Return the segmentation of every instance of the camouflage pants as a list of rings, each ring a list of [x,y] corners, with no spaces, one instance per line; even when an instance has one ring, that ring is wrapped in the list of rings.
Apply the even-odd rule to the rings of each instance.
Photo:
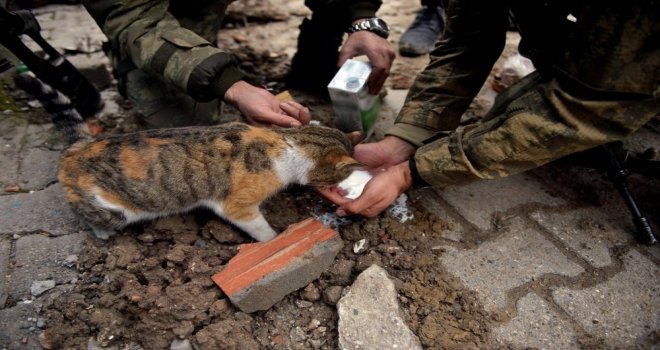
[[[415,157],[417,168],[424,179],[434,186],[443,187],[449,185],[465,183],[481,179],[495,179],[522,172],[542,165],[566,155],[625,138],[657,115],[660,110],[660,101],[657,97],[641,100],[601,99],[581,93],[581,89],[562,84],[555,79],[543,82],[536,72],[499,96],[492,111],[482,123],[462,128],[448,136],[420,147]]]
[[[164,128],[197,125],[207,125],[216,124],[220,119],[220,103],[218,99],[207,102],[198,102],[185,93],[173,86],[153,77],[138,68],[127,73],[125,84],[126,96],[132,103],[145,127],[150,129],[155,128]]]

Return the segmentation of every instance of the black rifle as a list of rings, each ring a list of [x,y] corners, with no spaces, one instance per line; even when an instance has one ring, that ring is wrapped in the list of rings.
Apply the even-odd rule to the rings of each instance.
[[[101,108],[101,99],[98,91],[67,59],[51,46],[47,42],[40,34],[41,28],[34,15],[28,10],[19,10],[12,12],[7,11],[4,7],[0,6],[0,42],[20,60],[41,80],[69,97],[77,111],[85,118],[93,116]],[[28,48],[21,40],[20,35],[27,35],[44,50],[44,57],[41,57]]]

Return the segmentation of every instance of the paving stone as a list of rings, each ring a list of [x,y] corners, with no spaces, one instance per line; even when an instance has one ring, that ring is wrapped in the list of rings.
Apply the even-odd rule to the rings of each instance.
[[[79,233],[57,237],[48,237],[37,234],[21,237],[16,242],[16,253],[14,269],[8,278],[9,294],[12,299],[18,300],[30,296],[30,288],[34,281],[54,280],[58,284],[68,283],[78,275],[75,268],[67,267],[65,262],[68,256],[80,253],[81,245],[88,233]]]
[[[460,214],[477,227],[484,230],[490,229],[493,214],[527,203],[541,203],[547,205],[561,205],[566,203],[563,199],[551,196],[543,185],[525,173],[495,180],[480,181],[462,186],[450,186],[438,192],[448,202],[457,209]]]
[[[317,278],[332,264],[336,255],[343,248],[343,243],[337,232],[326,227],[316,220],[311,218],[289,226],[284,232],[269,241],[241,245],[239,252],[235,257],[231,259],[224,269],[212,277],[213,281],[217,284],[236,306],[245,312],[251,312],[268,309],[291,292],[304,287]]]
[[[75,50],[89,53],[101,50],[101,46],[106,37],[93,19],[81,5],[51,5],[42,7],[34,11],[36,17],[42,29],[41,34],[52,46],[61,51],[66,50]],[[62,27],[62,23],[68,24]],[[33,44],[27,46],[34,47]]]
[[[19,164],[17,160],[21,145],[21,141],[24,136],[27,126],[27,122],[20,118],[3,115],[0,119],[0,164],[3,164],[0,168],[0,194],[3,188],[9,185],[15,185],[17,181],[18,167]]]
[[[342,350],[377,349],[422,349],[419,340],[406,325],[401,316],[396,290],[392,281],[385,270],[377,265],[372,265],[361,273],[345,295],[340,299],[337,305],[339,319],[338,323],[339,345]]]
[[[530,348],[541,349],[579,349],[575,335],[570,326],[560,319],[549,307],[545,302],[535,294],[531,293],[518,300],[517,309],[518,315],[505,324],[493,329],[493,335],[496,341],[506,346],[516,349],[526,349]]]
[[[67,146],[67,142],[63,134],[58,131],[52,123],[45,123],[41,124],[30,124],[26,129],[25,136],[23,140],[24,146],[26,149],[39,147],[41,148],[53,150],[62,150]]]
[[[8,272],[10,257],[11,242],[6,239],[0,239],[0,309],[4,308],[5,303],[8,296],[7,280],[6,276]]]
[[[660,329],[660,302],[657,298],[660,294],[660,270],[657,265],[635,250],[631,250],[623,258],[624,270],[603,283],[580,290],[568,288],[559,288],[553,292],[553,297],[557,304],[561,307],[588,332],[594,334],[605,337],[606,343],[611,348],[625,349],[638,348],[649,335]]]
[[[25,232],[46,231],[53,235],[61,235],[74,232],[78,232],[82,229],[77,218],[71,210],[64,197],[61,186],[58,183],[43,190],[30,193],[24,193],[7,196],[0,196],[0,220],[3,224],[0,227],[0,234],[5,234],[21,232]]]
[[[49,184],[55,182],[57,178],[58,161],[60,152],[45,150],[38,148],[31,148],[23,152],[20,169],[18,177],[18,182],[21,188],[25,190],[32,190],[43,189]]]
[[[566,244],[593,266],[598,268],[610,265],[612,261],[610,255],[609,248],[631,242],[634,238],[627,231],[626,226],[605,216],[602,211],[592,208],[586,208],[564,213],[535,212],[531,214],[532,218]]]
[[[33,304],[19,303],[11,308],[0,309],[0,349],[42,350],[42,348],[39,344],[36,333],[28,329],[36,325],[36,323],[27,319],[37,319],[37,314],[32,305]],[[27,338],[27,343],[22,342]]]
[[[477,292],[479,297],[487,311],[494,311],[505,306],[507,291],[530,281],[544,274],[549,273],[565,276],[575,276],[585,271],[582,267],[570,261],[550,242],[540,234],[530,229],[522,227],[520,220],[514,220],[511,226],[502,235],[491,241],[486,242],[474,249],[468,250],[462,250],[452,247],[444,247],[445,251],[440,259],[449,272],[462,280],[468,288]]]

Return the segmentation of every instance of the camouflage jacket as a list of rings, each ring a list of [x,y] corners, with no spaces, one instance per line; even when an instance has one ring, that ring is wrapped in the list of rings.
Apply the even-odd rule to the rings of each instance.
[[[457,128],[461,117],[483,85],[504,47],[510,8],[521,27],[521,51],[532,59],[535,65],[546,78],[562,78],[586,92],[585,99],[604,99],[657,97],[660,91],[660,18],[660,2],[652,0],[611,1],[593,0],[574,2],[563,0],[546,1],[534,0],[513,0],[509,2],[482,0],[472,1],[454,0],[449,2],[447,10],[447,26],[442,40],[431,53],[429,65],[418,76],[394,125],[387,134],[399,137],[417,146],[421,146]],[[576,22],[566,20],[570,13]]]
[[[137,67],[160,79],[181,89],[198,101],[208,101],[223,95],[231,85],[245,76],[238,70],[234,57],[211,44],[231,0],[184,1],[180,0],[165,1],[153,0],[84,0],[84,5],[109,39],[113,50],[113,63],[118,70],[119,62],[131,62]],[[382,2],[375,0],[349,1],[345,0],[307,0],[306,5],[313,10],[321,8],[326,4],[334,6],[346,6],[345,18],[338,18],[336,23],[348,27],[351,21],[358,18],[373,16]]]

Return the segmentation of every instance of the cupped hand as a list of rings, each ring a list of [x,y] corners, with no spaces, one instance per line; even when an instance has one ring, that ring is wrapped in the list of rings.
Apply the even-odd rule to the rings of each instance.
[[[275,125],[285,127],[299,127],[309,123],[311,117],[309,109],[294,101],[290,101],[282,103],[272,94],[266,90],[252,85],[243,81],[238,81],[231,86],[225,94],[224,100],[238,109],[243,115],[248,124],[260,126],[270,126]]]
[[[341,201],[341,203],[334,202],[340,206],[336,211],[337,215],[342,216],[357,214],[368,217],[374,217],[378,215],[392,204],[400,194],[404,192],[412,186],[412,176],[407,161],[381,170],[375,173],[373,178],[368,182],[360,196],[352,201]],[[330,197],[325,197],[331,199]]]
[[[393,61],[395,57],[395,53],[388,41],[374,33],[367,31],[359,31],[349,35],[346,41],[342,47],[339,56],[338,67],[341,67],[348,59],[362,55],[366,55],[372,67],[372,71],[367,83],[369,88],[369,93],[375,95],[379,93],[384,83],[390,72]]]

